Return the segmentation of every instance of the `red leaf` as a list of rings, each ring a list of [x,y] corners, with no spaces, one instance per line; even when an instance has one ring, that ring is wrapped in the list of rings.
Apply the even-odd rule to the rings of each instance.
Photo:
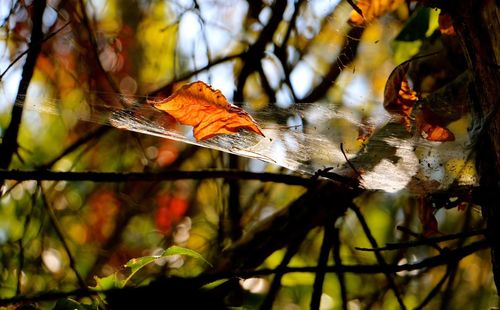
[[[425,123],[420,126],[420,130],[422,137],[430,141],[436,141],[441,142],[452,141],[456,140],[454,135],[450,130],[445,127],[443,127],[436,125],[432,125],[428,123]]]
[[[453,133],[447,128],[444,125],[440,118],[435,115],[426,108],[422,108],[422,110],[415,116],[418,131],[422,137],[430,141],[444,142],[449,141],[454,141],[455,137]]]
[[[449,14],[440,13],[439,17],[438,18],[439,29],[442,35],[445,35],[452,36],[456,35],[451,17]]]
[[[158,206],[155,213],[155,222],[157,227],[163,234],[167,234],[171,231],[173,226],[180,221],[185,214],[188,208],[188,203],[185,198],[177,197],[172,197],[167,194],[159,194],[156,198]]]

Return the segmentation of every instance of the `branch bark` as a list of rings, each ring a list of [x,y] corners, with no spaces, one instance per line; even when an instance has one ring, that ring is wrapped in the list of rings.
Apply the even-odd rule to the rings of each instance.
[[[313,228],[324,225],[326,220],[334,222],[338,218],[343,216],[353,198],[360,194],[361,190],[340,186],[332,182],[324,181],[318,181],[318,183],[284,209],[279,210],[275,214],[260,222],[258,226],[250,231],[223,253],[217,265],[217,271],[243,270],[257,267],[272,253],[290,244],[298,242],[304,238]]]
[[[498,295],[500,288],[500,237],[500,211],[498,203],[500,196],[500,138],[500,113],[498,97],[498,92],[500,85],[499,61],[500,57],[500,19],[498,15],[498,5],[492,0],[479,1],[463,0],[450,8],[450,13],[453,19],[454,26],[465,54],[469,68],[473,74],[473,86],[475,95],[471,109],[474,116],[474,127],[478,128],[478,135],[474,137],[476,156],[476,163],[483,195],[481,202],[488,229],[488,237],[492,247],[492,263],[494,278]]]

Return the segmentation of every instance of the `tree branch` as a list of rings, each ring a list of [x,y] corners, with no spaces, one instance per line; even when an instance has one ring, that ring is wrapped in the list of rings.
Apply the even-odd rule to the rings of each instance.
[[[263,56],[267,43],[272,42],[272,38],[278,27],[281,21],[287,5],[287,0],[276,0],[272,8],[272,14],[267,25],[263,28],[259,37],[255,43],[251,45],[242,58],[243,66],[239,74],[238,78],[236,91],[234,95],[234,101],[239,102],[243,101],[243,91],[245,83],[248,77],[260,66],[260,62]]]
[[[458,36],[469,67],[473,74],[473,84],[475,92],[471,109],[473,116],[474,127],[479,128],[481,132],[476,136],[471,138],[475,144],[476,158],[476,166],[480,179],[480,185],[484,191],[482,206],[484,215],[487,222],[488,236],[492,245],[492,266],[497,292],[500,296],[500,238],[500,210],[497,205],[500,198],[500,138],[500,111],[498,97],[498,89],[500,89],[500,73],[498,69],[498,55],[500,55],[500,39],[498,35],[500,28],[500,22],[498,18],[498,4],[493,1],[482,1],[462,0],[449,8],[455,30]]]
[[[315,274],[311,299],[310,305],[310,309],[316,310],[320,308],[321,296],[323,291],[323,287],[330,250],[332,249],[333,241],[334,222],[328,221],[324,227],[324,232],[323,241],[321,246],[320,253],[318,260],[318,270]]]
[[[364,217],[359,209],[355,204],[350,204],[350,209],[354,211],[362,227],[364,232],[372,247],[377,248],[378,246],[376,241],[372,234],[370,229]],[[393,291],[396,297],[396,298],[402,309],[406,309],[406,308],[391,273],[385,273],[389,286]],[[374,253],[378,262],[382,266],[388,266],[384,258],[381,253],[376,251]]]
[[[9,167],[11,163],[13,155],[16,153],[18,144],[17,140],[24,107],[24,95],[26,94],[33,75],[39,53],[40,53],[43,40],[43,33],[42,29],[43,21],[43,15],[46,4],[46,0],[41,0],[33,2],[32,30],[30,40],[28,47],[28,51],[22,73],[16,97],[17,104],[12,107],[11,120],[4,134],[0,148],[0,168],[5,169]],[[0,185],[4,182],[0,180]]]
[[[10,170],[0,169],[0,179],[5,179],[21,181],[33,180],[42,181],[81,181],[104,182],[154,181],[162,181],[188,179],[195,180],[209,179],[244,180],[257,180],[263,182],[272,182],[309,187],[319,183],[320,181],[295,175],[270,173],[259,173],[235,170],[211,170],[189,171],[173,171],[151,172],[130,172],[126,173],[112,172],[60,172],[40,170],[36,171]]]

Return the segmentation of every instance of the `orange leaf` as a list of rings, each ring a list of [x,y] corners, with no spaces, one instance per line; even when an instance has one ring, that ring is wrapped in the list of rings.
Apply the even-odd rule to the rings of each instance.
[[[230,104],[222,93],[218,90],[213,89],[202,81],[198,81],[193,83],[185,85],[167,98],[160,101],[148,100],[154,107],[167,113],[176,119],[181,124],[193,126],[193,130],[194,136],[197,141],[208,139],[220,134],[235,134],[241,129],[246,129],[260,135],[265,136],[253,118],[244,110],[234,105]]]
[[[420,125],[420,130],[422,137],[430,141],[436,141],[441,142],[452,141],[456,140],[454,135],[450,130],[445,127],[434,125],[428,123],[424,123]]]
[[[349,21],[350,24],[356,26],[365,26],[370,23],[377,18],[385,14],[393,11],[397,9],[405,0],[358,0],[357,3],[357,7],[361,10],[363,14],[362,16],[355,10],[352,11]]]
[[[455,136],[443,123],[437,116],[426,108],[422,108],[422,110],[418,112],[415,118],[416,120],[416,126],[421,136],[427,140],[440,142],[453,141],[455,140]]]

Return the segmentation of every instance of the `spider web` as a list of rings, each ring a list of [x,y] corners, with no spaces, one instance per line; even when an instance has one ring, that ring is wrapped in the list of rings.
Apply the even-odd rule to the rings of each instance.
[[[81,120],[115,127],[121,129],[178,141],[234,154],[280,166],[296,172],[311,175],[324,168],[333,168],[333,172],[346,176],[355,177],[356,173],[351,165],[362,174],[361,184],[366,188],[395,192],[410,187],[410,191],[417,194],[445,189],[452,184],[472,185],[477,182],[470,160],[469,138],[466,132],[459,133],[456,140],[451,142],[431,142],[407,132],[401,124],[387,115],[383,118],[359,120],[359,116],[351,111],[338,109],[321,103],[298,103],[286,110],[271,106],[258,111],[247,110],[261,127],[265,137],[244,130],[232,135],[220,135],[204,141],[196,141],[192,133],[192,127],[177,124],[165,117],[165,113],[147,105],[133,105],[133,108],[119,108],[103,105],[93,105],[91,110],[81,111],[65,110],[58,99],[42,99],[28,96],[24,104],[28,110],[57,115],[64,119],[71,117]],[[364,141],[355,133],[372,130],[371,136]],[[354,145],[352,149],[342,149],[341,145]],[[129,102],[135,102],[137,98],[126,97]],[[282,125],[293,118],[294,124]],[[303,123],[315,124],[304,129]]]

